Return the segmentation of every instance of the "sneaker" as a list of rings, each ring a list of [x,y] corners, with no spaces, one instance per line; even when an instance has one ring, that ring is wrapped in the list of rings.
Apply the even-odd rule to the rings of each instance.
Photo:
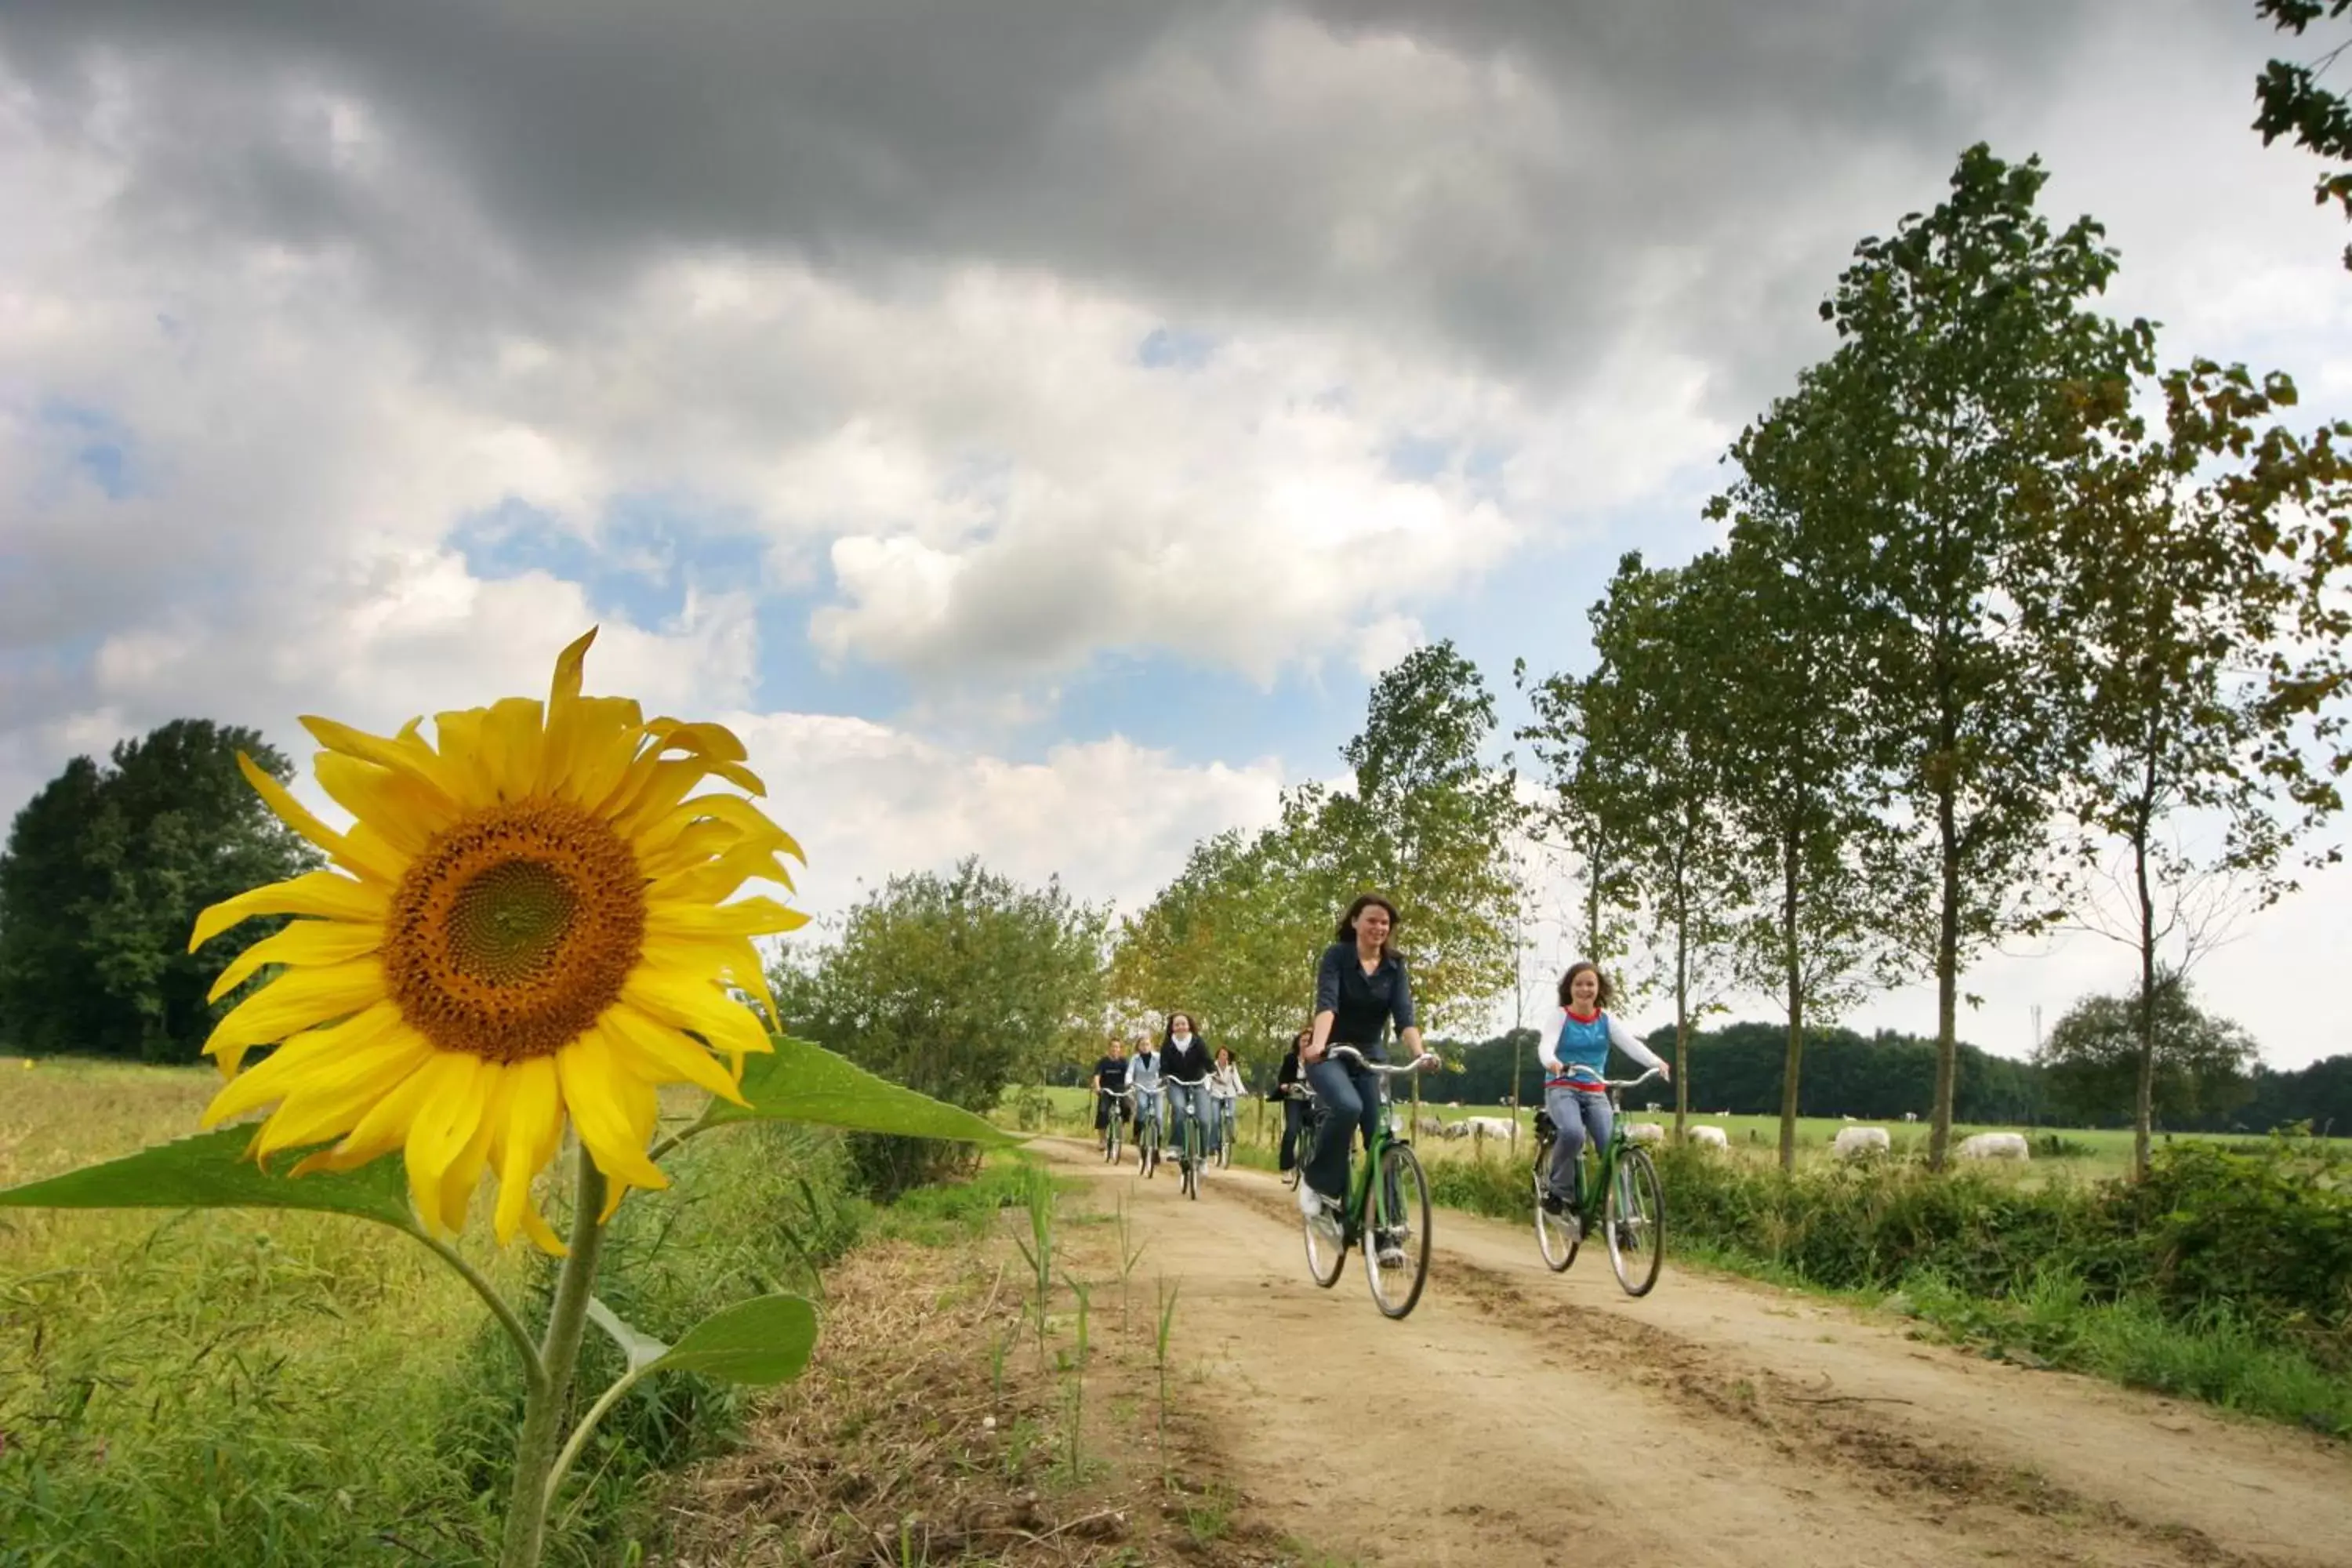
[[[1565,1215],[1568,1211],[1567,1201],[1554,1192],[1546,1189],[1541,1199],[1541,1207],[1546,1214],[1557,1216]]]
[[[1392,1229],[1381,1232],[1377,1246],[1377,1256],[1380,1265],[1385,1268],[1402,1268],[1407,1262],[1402,1233]]]
[[[1316,1217],[1325,1213],[1325,1204],[1320,1194],[1307,1182],[1302,1179],[1297,1189],[1299,1205],[1302,1215],[1310,1218]]]

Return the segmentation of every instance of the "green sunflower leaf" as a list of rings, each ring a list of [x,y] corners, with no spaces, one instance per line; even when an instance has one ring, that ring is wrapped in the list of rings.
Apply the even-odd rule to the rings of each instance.
[[[1002,1145],[1022,1142],[976,1114],[883,1079],[820,1046],[783,1036],[773,1036],[773,1054],[749,1056],[740,1086],[748,1106],[715,1099],[702,1120],[708,1126],[753,1120],[793,1121],[866,1131]]]
[[[705,1318],[645,1367],[646,1371],[687,1371],[726,1381],[759,1387],[797,1378],[812,1356],[818,1331],[815,1309],[804,1297],[772,1294],[739,1302]],[[636,1351],[629,1350],[634,1368]]]
[[[604,1302],[592,1295],[585,1309],[590,1319],[607,1333],[623,1352],[631,1373],[657,1365],[672,1347],[658,1339],[642,1332],[614,1313]]]
[[[379,1160],[348,1173],[320,1172],[295,1178],[285,1173],[299,1156],[290,1152],[272,1157],[272,1171],[244,1156],[254,1131],[250,1127],[232,1127],[145,1149],[127,1156],[0,1190],[0,1207],[123,1208],[270,1207],[339,1213],[375,1220],[415,1234],[417,1229],[401,1160]]]

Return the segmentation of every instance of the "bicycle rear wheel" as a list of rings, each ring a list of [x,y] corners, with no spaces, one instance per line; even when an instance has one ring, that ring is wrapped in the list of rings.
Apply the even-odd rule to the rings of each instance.
[[[1429,1255],[1431,1206],[1426,1181],[1416,1156],[1408,1146],[1392,1142],[1385,1147],[1366,1201],[1368,1215],[1363,1252],[1367,1281],[1377,1308],[1390,1319],[1402,1319],[1413,1310],[1424,1286]],[[1381,1257],[1384,1238],[1402,1251],[1402,1260],[1384,1263]],[[1387,1195],[1393,1190],[1402,1205],[1391,1210]]]
[[[1533,1173],[1533,1196],[1536,1236],[1544,1262],[1553,1273],[1563,1272],[1572,1265],[1580,1244],[1580,1227],[1574,1211],[1565,1209],[1557,1215],[1547,1211],[1543,1202],[1547,1186],[1545,1173],[1549,1146],[1538,1155]]]
[[[1604,1205],[1603,1222],[1612,1268],[1625,1291],[1635,1298],[1645,1295],[1655,1283],[1663,1259],[1664,1224],[1662,1187],[1648,1152],[1636,1146],[1624,1149]]]

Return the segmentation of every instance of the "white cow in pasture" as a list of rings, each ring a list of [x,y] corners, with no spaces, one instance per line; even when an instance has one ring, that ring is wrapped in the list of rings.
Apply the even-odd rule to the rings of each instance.
[[[1459,1124],[1467,1130],[1467,1135],[1478,1141],[1492,1139],[1508,1141],[1514,1136],[1514,1123],[1507,1119],[1480,1116],[1466,1118]]]
[[[1630,1124],[1628,1128],[1628,1139],[1634,1142],[1643,1144],[1663,1143],[1665,1135],[1663,1126],[1657,1123],[1645,1121]]]
[[[1727,1148],[1728,1142],[1726,1130],[1718,1126],[1702,1124],[1689,1127],[1687,1132],[1688,1141],[1695,1145]]]
[[[1907,1111],[1903,1114],[1903,1120],[1907,1123],[1916,1123],[1919,1119],[1916,1112]]]
[[[1972,1135],[1963,1140],[1958,1149],[1958,1157],[1969,1159],[2010,1159],[2023,1161],[2030,1160],[2030,1150],[2024,1135],[2015,1132],[1984,1132]]]
[[[1418,1120],[1415,1125],[1416,1133],[1425,1136],[1444,1136],[1445,1132],[1445,1124],[1443,1120],[1433,1115],[1424,1113]]]
[[[1891,1143],[1887,1130],[1876,1127],[1853,1126],[1841,1128],[1832,1144],[1832,1152],[1838,1159],[1850,1161],[1881,1156],[1890,1152]]]

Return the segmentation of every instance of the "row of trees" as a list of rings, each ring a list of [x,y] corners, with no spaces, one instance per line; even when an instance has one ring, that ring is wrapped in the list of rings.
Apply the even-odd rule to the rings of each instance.
[[[2200,361],[2158,375],[2151,324],[2112,321],[2089,308],[2118,265],[2090,217],[2055,232],[2035,207],[2045,174],[1976,146],[1961,156],[1944,203],[1863,244],[1822,310],[1841,341],[1731,448],[1736,478],[1709,508],[1727,541],[1677,568],[1626,557],[1592,615],[1597,668],[1534,682],[1532,738],[1555,791],[1551,820],[1584,865],[1590,952],[1622,957],[1627,914],[1639,913],[1676,1005],[1678,1052],[1709,1006],[1734,988],[1783,998],[1782,1159],[1791,1160],[1806,1040],[1871,986],[1932,973],[1939,989],[1930,1158],[1945,1158],[1955,1109],[1962,976],[2001,941],[2072,921],[2117,934],[2137,956],[2137,1157],[2145,1167],[2164,992],[2231,916],[2291,889],[2298,847],[2340,804],[2347,530],[2350,425],[2292,431],[2293,383]]]

